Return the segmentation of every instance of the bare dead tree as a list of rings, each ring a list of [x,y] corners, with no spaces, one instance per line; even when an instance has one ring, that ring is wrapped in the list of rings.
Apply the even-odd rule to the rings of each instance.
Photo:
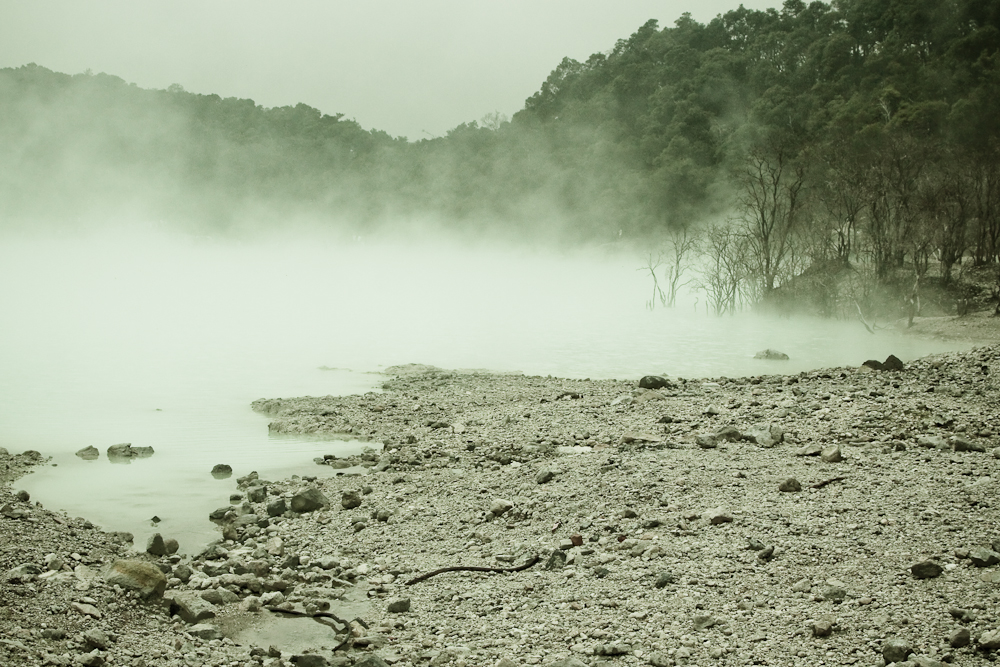
[[[685,226],[679,229],[672,229],[668,242],[668,254],[669,260],[666,271],[666,306],[675,307],[677,296],[681,288],[690,284],[694,278],[683,279],[689,272],[693,254],[697,252],[699,245],[699,237],[697,233]]]
[[[651,252],[650,253],[647,260],[646,266],[640,268],[639,271],[646,271],[651,277],[653,282],[653,286],[651,299],[646,302],[646,308],[651,311],[655,309],[656,301],[659,300],[662,306],[667,306],[667,297],[659,284],[657,276],[657,271],[662,264],[662,256],[658,254],[655,261]]]

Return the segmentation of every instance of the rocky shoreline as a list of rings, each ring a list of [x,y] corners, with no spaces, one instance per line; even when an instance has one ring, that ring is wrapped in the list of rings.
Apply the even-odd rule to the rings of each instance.
[[[400,665],[782,665],[992,665],[1000,645],[1000,531],[997,486],[1000,475],[1000,345],[911,361],[897,372],[860,367],[732,379],[665,379],[661,382],[567,379],[397,366],[381,391],[356,396],[260,400],[253,408],[272,416],[271,430],[366,439],[372,447],[357,457],[319,460],[344,474],[268,481],[241,470],[240,492],[214,514],[224,538],[198,554],[176,555],[162,539],[137,554],[125,535],[101,532],[86,521],[47,511],[16,492],[16,478],[43,459],[38,453],[1,454],[0,664],[21,665]],[[321,628],[320,640],[292,647],[254,642],[268,634],[257,626],[273,617]],[[762,368],[780,370],[780,362],[762,362]]]

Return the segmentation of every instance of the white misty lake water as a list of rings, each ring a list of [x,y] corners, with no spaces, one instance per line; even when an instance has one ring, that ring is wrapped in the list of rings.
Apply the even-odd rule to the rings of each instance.
[[[534,375],[636,379],[652,372],[684,377],[740,376],[846,365],[894,354],[905,360],[958,347],[884,332],[871,336],[857,322],[741,316],[718,318],[695,312],[690,304],[675,310],[645,310],[651,284],[638,257],[606,248],[565,253],[488,248],[462,248],[444,243],[397,243],[321,240],[238,241],[131,232],[99,235],[8,236],[0,240],[0,445],[13,453],[35,448],[53,461],[16,484],[46,506],[84,516],[110,530],[130,530],[140,549],[153,531],[177,538],[188,553],[219,534],[206,517],[235,491],[235,478],[256,469],[263,478],[333,474],[333,469],[313,464],[313,457],[359,450],[364,445],[268,435],[266,418],[249,410],[253,399],[362,392],[376,389],[385,366],[413,362],[455,368],[518,370]],[[106,447],[123,442],[155,448],[154,456],[125,465],[108,462]],[[787,352],[791,362],[764,362],[752,359],[755,352],[768,347]],[[208,473],[217,462],[232,465],[234,477],[217,481]],[[102,451],[99,460],[83,461],[73,454],[89,444]]]

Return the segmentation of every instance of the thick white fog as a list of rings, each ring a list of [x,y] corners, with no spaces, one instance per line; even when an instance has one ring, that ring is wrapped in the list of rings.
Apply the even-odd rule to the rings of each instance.
[[[212,538],[214,527],[201,517],[226,502],[234,480],[214,481],[208,473],[215,463],[230,463],[238,476],[257,469],[264,477],[330,473],[311,458],[363,446],[267,436],[267,418],[250,412],[249,403],[256,398],[347,393],[376,389],[382,367],[407,362],[566,376],[636,378],[649,372],[691,377],[789,372],[822,366],[853,364],[894,353],[903,360],[945,348],[940,344],[883,333],[872,337],[856,322],[706,316],[688,303],[674,310],[646,311],[649,284],[636,253],[612,246],[556,252],[513,246],[469,246],[442,240],[419,242],[292,236],[245,241],[176,235],[167,232],[114,229],[99,233],[5,236],[0,244],[0,311],[5,319],[0,331],[0,445],[13,452],[36,448],[56,463],[18,482],[44,504],[81,514],[109,528],[134,532],[140,545],[154,530],[177,536],[190,547]],[[155,456],[125,466],[110,464],[103,452],[119,441],[155,448]],[[790,354],[788,363],[753,360],[753,353],[769,346]],[[81,461],[73,453],[91,444],[102,452],[98,461]],[[164,521],[155,528],[148,520],[155,514]]]

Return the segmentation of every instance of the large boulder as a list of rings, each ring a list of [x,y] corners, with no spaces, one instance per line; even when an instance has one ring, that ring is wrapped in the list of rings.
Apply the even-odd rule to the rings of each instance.
[[[104,576],[108,584],[112,585],[116,584],[125,589],[138,591],[143,597],[162,596],[166,588],[166,576],[154,565],[145,561],[127,560],[119,560],[109,567]]]
[[[758,352],[754,355],[754,359],[775,360],[789,360],[789,356],[786,354],[777,350],[769,348]]]
[[[98,449],[91,445],[77,451],[75,455],[85,460],[93,460],[99,458],[100,454]]]
[[[329,506],[330,502],[322,492],[315,488],[310,487],[302,490],[295,494],[291,500],[291,510],[294,512],[303,513],[317,510],[325,506]]]

